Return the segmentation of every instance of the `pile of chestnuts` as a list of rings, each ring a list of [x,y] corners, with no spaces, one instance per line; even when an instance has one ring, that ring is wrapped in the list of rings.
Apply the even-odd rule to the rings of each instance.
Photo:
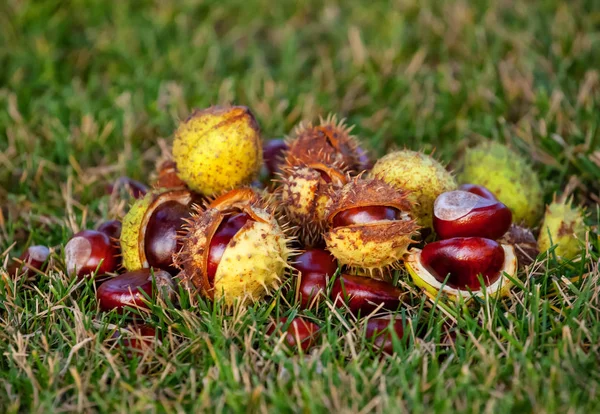
[[[389,313],[397,310],[414,294],[392,283],[395,275],[407,275],[426,293],[454,300],[468,300],[475,296],[510,296],[511,280],[520,268],[532,265],[540,253],[534,231],[542,213],[521,205],[523,201],[541,203],[541,187],[534,171],[524,159],[499,143],[484,143],[470,150],[488,158],[486,174],[472,164],[476,158],[467,152],[457,178],[432,156],[408,149],[392,152],[373,163],[350,127],[332,115],[316,124],[302,123],[286,139],[262,140],[256,119],[248,108],[236,105],[196,110],[175,130],[171,159],[160,163],[151,187],[123,176],[106,188],[114,198],[129,195],[135,200],[124,217],[101,224],[96,230],[85,230],[73,235],[64,248],[64,265],[69,277],[105,279],[96,290],[100,312],[127,312],[128,308],[147,309],[151,300],[164,298],[163,306],[175,306],[171,300],[180,286],[229,308],[265,300],[291,279],[285,289],[294,288],[294,307],[318,309],[325,301],[358,316],[368,316],[363,332],[382,352],[393,353],[393,340],[402,338],[406,327]],[[274,320],[264,333],[277,336],[289,347],[305,351],[318,342],[319,322],[298,317]],[[583,238],[583,212],[562,204],[563,217],[544,217],[551,231],[557,219],[574,221],[573,233],[559,240],[569,254]],[[34,245],[11,268],[10,272],[43,272],[50,250]],[[134,326],[135,330],[153,338],[156,332],[149,326]],[[146,340],[128,340],[128,347],[140,348]]]

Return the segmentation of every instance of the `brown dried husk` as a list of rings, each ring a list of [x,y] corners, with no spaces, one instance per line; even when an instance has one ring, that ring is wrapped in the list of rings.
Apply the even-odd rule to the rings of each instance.
[[[320,126],[309,124],[300,124],[294,132],[294,138],[286,140],[289,148],[285,155],[285,164],[289,166],[304,165],[312,163],[322,163],[328,165],[338,164],[344,171],[358,171],[360,167],[360,155],[358,151],[359,143],[355,136],[350,134],[353,127],[346,126],[343,120],[339,122],[335,116],[331,115],[325,120],[321,119]]]
[[[537,241],[531,230],[525,227],[514,224],[512,224],[508,231],[499,241],[500,243],[505,244],[513,245],[515,249],[515,253],[517,257],[519,268],[523,268],[532,264],[535,260],[539,253],[539,250]]]
[[[333,193],[347,183],[347,178],[339,169],[320,163],[314,163],[303,166],[285,167],[281,174],[281,185],[277,191],[283,212],[283,217],[293,225],[294,235],[307,246],[312,246],[322,243],[322,234],[326,227],[326,207],[329,202]],[[330,184],[323,179],[320,172],[325,173],[331,180]]]

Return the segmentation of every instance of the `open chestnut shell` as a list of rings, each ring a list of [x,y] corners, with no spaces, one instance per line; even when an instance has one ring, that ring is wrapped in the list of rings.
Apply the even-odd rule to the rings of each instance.
[[[152,267],[168,271],[175,275],[178,271],[173,264],[173,255],[179,251],[181,244],[178,234],[182,231],[186,219],[190,217],[192,203],[199,201],[194,194],[184,189],[174,190],[156,190],[149,193],[141,200],[135,203],[123,220],[123,226],[120,240],[124,266],[128,271]]]
[[[457,190],[443,193],[437,197],[434,203],[433,226],[440,239],[447,239],[455,237],[482,237],[496,240],[503,236],[510,227],[512,220],[512,214],[509,208],[499,201],[486,198],[470,192]]]
[[[507,245],[502,245],[493,240],[476,237],[458,237],[428,244],[421,250],[415,249],[407,256],[405,263],[409,273],[417,285],[435,294],[441,289],[449,296],[454,297],[462,296],[467,298],[472,294],[480,297],[484,295],[484,287],[486,292],[491,295],[500,291],[501,296],[507,294],[511,285],[510,278],[502,277],[504,273],[513,276],[517,273],[517,260],[513,246]],[[480,277],[486,286],[481,286]]]
[[[332,197],[332,201],[327,210],[328,231],[324,236],[327,248],[338,260],[342,265],[374,271],[384,270],[395,265],[403,256],[417,234],[418,226],[408,213],[411,207],[406,192],[395,188],[379,179],[355,179],[346,185]]]
[[[207,298],[216,299],[223,297],[227,305],[232,305],[237,298],[243,301],[259,299],[278,286],[284,274],[288,258],[291,252],[287,246],[287,240],[281,228],[271,213],[259,206],[254,192],[248,188],[230,191],[209,204],[205,211],[198,211],[186,224],[187,234],[182,238],[183,246],[180,253],[176,255],[176,263],[182,270],[181,276],[199,289]]]

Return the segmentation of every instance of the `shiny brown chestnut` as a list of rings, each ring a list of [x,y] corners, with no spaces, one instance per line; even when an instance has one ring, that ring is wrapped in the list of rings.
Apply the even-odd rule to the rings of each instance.
[[[472,184],[463,184],[459,187],[459,191],[460,190],[472,193],[493,201],[497,200],[496,196],[489,190],[485,187],[480,185]]]
[[[299,277],[299,284],[297,290],[301,309],[307,309],[317,305],[319,296],[327,290],[327,275],[323,273],[302,273]]]
[[[399,209],[386,206],[360,206],[362,207],[350,208],[339,213],[333,218],[332,225],[333,228],[364,224],[372,223],[384,220],[402,220],[402,214]]]
[[[443,193],[436,198],[434,205],[433,226],[440,239],[447,239],[455,237],[482,237],[495,240],[503,236],[510,227],[512,220],[512,214],[509,208],[497,200],[491,200],[469,192],[457,190]]]
[[[136,355],[142,354],[153,346],[157,337],[157,332],[155,328],[147,324],[136,324],[128,325],[127,330],[131,332],[131,335],[126,335],[120,330],[115,331],[111,337],[111,340],[117,342],[114,348],[125,349],[127,358],[132,358]]]
[[[449,239],[427,244],[423,249],[421,255],[422,265],[442,284],[445,280],[448,287],[464,290],[468,289],[479,290],[481,286],[478,275],[482,275],[485,285],[491,285],[500,277],[505,259],[505,252],[501,245],[493,240],[477,237],[467,237]]]
[[[104,233],[113,241],[118,241],[120,238],[122,227],[122,223],[118,220],[110,220],[100,224],[97,229],[97,231]]]
[[[327,251],[323,249],[311,248],[312,249],[307,249],[302,253],[295,257],[293,266],[299,273],[303,274],[317,273],[325,275],[333,276],[338,268],[337,260]]]
[[[47,266],[47,261],[50,254],[50,251],[48,247],[41,245],[35,245],[27,248],[21,255],[18,261],[14,261],[9,266],[7,270],[10,275],[14,275],[20,268],[21,274],[27,275],[36,271],[44,272]]]
[[[366,277],[343,274],[334,281],[330,296],[336,306],[341,307],[347,306],[351,312],[356,314],[360,312],[363,314],[372,312],[381,306],[382,309],[397,310],[400,305],[404,292],[391,284],[383,281],[372,279]]]
[[[402,320],[396,320],[388,318],[369,318],[366,325],[365,334],[365,338],[372,341],[374,348],[378,349],[387,354],[392,354],[393,350],[394,334],[398,339],[402,339],[404,335],[404,326]]]
[[[157,269],[142,269],[125,273],[108,280],[101,284],[97,291],[96,295],[101,311],[108,311],[116,309],[121,312],[126,306],[148,308],[143,292],[150,298],[155,297],[154,286],[158,289],[158,293],[164,297],[170,295],[173,291],[173,284],[172,277],[168,272]]]
[[[119,262],[118,252],[108,236],[104,233],[93,230],[83,230],[73,236],[66,245],[64,250],[65,254],[65,262],[68,274],[73,277],[75,276],[79,278],[96,273],[98,275],[115,272],[118,268]]]
[[[267,335],[271,335],[276,332],[279,336],[285,334],[285,344],[291,349],[301,349],[305,352],[309,350],[316,342],[319,329],[319,325],[300,317],[294,317],[288,324],[288,318],[284,317],[278,320],[277,323],[272,324],[267,331]]]

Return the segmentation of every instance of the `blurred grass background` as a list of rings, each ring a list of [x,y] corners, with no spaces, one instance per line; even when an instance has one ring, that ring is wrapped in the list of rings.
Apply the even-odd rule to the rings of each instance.
[[[62,245],[73,232],[119,214],[104,193],[104,185],[123,174],[146,182],[162,149],[168,147],[174,127],[194,108],[223,103],[249,105],[259,121],[265,138],[283,137],[301,120],[315,120],[332,112],[347,118],[375,156],[397,146],[436,152],[437,156],[454,167],[466,145],[488,138],[504,141],[529,158],[542,178],[547,202],[571,180],[577,203],[588,206],[597,220],[600,185],[600,3],[594,0],[496,1],[330,1],[274,2],[265,0],[195,1],[5,0],[0,6],[0,246],[16,255],[26,244]],[[346,353],[332,354],[320,380],[286,359],[312,387],[297,390],[248,372],[232,398],[220,385],[203,389],[221,408],[265,411],[267,407],[293,411],[305,406],[318,410],[396,410],[399,406],[411,411],[493,411],[497,406],[518,411],[565,412],[575,404],[592,408],[598,400],[599,370],[589,365],[599,351],[590,338],[598,338],[597,315],[598,280],[583,290],[593,309],[578,309],[573,316],[580,336],[564,337],[564,325],[541,327],[555,346],[543,359],[516,341],[517,357],[506,349],[507,365],[492,363],[477,341],[428,373],[422,354],[402,369],[402,358],[387,367],[407,380],[391,383],[406,389],[395,389],[380,375],[362,391],[356,385],[365,366],[377,367],[377,360],[359,359],[354,368],[344,369]],[[113,385],[114,396],[96,396],[64,372],[48,383],[46,399],[38,397],[54,370],[45,371],[31,362],[43,357],[26,351],[19,362],[20,336],[36,333],[17,324],[23,309],[54,309],[52,299],[42,305],[32,292],[6,297],[0,315],[4,329],[0,370],[0,405],[15,411],[65,406],[78,409],[119,410],[168,410],[194,407],[202,376],[175,405],[151,403],[166,377],[173,397],[179,391],[174,378],[185,378],[189,362],[204,373],[209,360],[199,357],[200,367],[186,360],[171,373],[165,360],[148,379],[119,380],[119,374],[105,374],[132,387]],[[58,334],[54,342],[35,350],[52,349],[60,366],[76,342]],[[530,312],[537,313],[538,302],[525,306],[518,325],[527,332]],[[561,267],[549,276],[582,275],[590,269],[576,266],[566,270]],[[84,380],[103,376],[96,367],[79,375]],[[450,383],[459,390],[451,401],[443,401]],[[82,313],[90,325],[95,311],[93,303]],[[48,333],[48,321],[36,321],[35,328]],[[480,340],[499,352],[492,337]],[[578,345],[586,343],[587,360]],[[62,385],[69,389],[58,397]]]

